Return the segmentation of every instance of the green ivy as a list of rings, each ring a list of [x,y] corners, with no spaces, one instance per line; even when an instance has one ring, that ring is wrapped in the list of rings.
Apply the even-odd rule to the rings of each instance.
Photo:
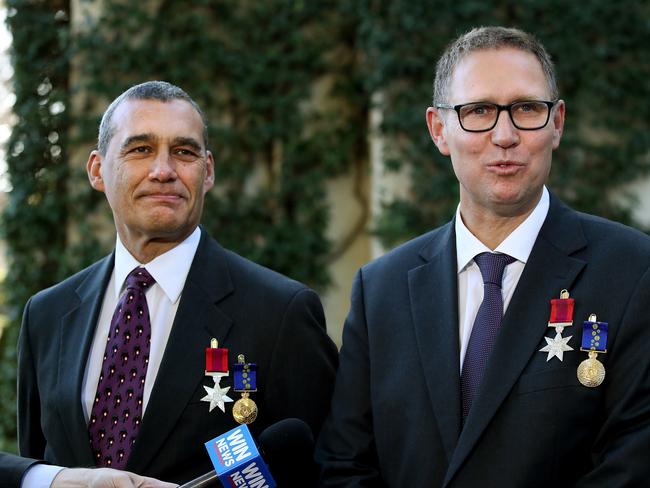
[[[65,197],[68,169],[67,165],[68,91],[68,3],[63,1],[35,2],[8,0],[8,25],[13,36],[12,61],[14,69],[13,86],[16,97],[14,109],[17,121],[7,145],[7,163],[12,190],[9,194],[8,204],[2,217],[2,237],[7,240],[9,266],[4,288],[8,326],[3,332],[0,348],[0,450],[11,450],[15,449],[16,424],[15,399],[16,382],[15,365],[16,359],[15,348],[22,309],[29,296],[64,276],[60,268],[60,261],[66,250],[67,209],[70,203]]]

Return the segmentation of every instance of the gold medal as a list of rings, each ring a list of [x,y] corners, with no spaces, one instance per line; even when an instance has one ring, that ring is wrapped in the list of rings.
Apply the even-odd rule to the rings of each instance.
[[[251,399],[249,397],[248,393],[242,393],[242,398],[236,401],[233,407],[232,414],[233,412],[233,419],[240,424],[250,424],[256,420],[258,413],[258,408],[255,402]]]
[[[603,383],[605,376],[605,368],[602,362],[597,359],[599,353],[603,354],[607,352],[608,326],[608,322],[598,322],[596,314],[590,314],[588,320],[583,323],[583,333],[582,342],[580,350],[588,353],[588,358],[580,363],[577,370],[577,378],[583,386],[592,388],[597,387]]]
[[[234,420],[240,424],[250,424],[256,420],[258,413],[258,408],[256,404],[250,397],[250,393],[257,391],[256,380],[257,365],[254,363],[247,363],[243,354],[238,354],[238,361],[234,366],[234,391],[241,393],[242,397],[234,403],[232,412]]]
[[[581,384],[587,387],[597,387],[603,383],[605,376],[605,367],[597,358],[597,353],[593,351],[589,351],[589,358],[581,362],[577,370],[577,377]]]

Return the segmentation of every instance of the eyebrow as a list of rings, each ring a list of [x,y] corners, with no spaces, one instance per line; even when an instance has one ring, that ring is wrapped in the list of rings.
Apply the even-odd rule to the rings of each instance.
[[[203,145],[198,141],[194,138],[190,137],[175,137],[171,142],[171,146],[188,146],[199,152],[203,151]]]
[[[544,96],[528,94],[527,95],[523,95],[511,97],[506,105],[519,102],[526,101],[539,101],[548,100]],[[463,102],[466,103],[487,103],[498,104],[494,101],[494,97],[481,97],[469,102]]]
[[[154,134],[148,133],[138,134],[126,138],[122,143],[120,149],[123,150],[129,147],[135,143],[142,142],[150,142],[154,141],[158,139]]]
[[[137,134],[126,138],[121,145],[121,150],[124,150],[136,143],[143,142],[153,143],[161,138],[151,133],[144,133],[142,134]],[[177,137],[171,140],[171,147],[182,146],[188,146],[199,152],[203,151],[203,145],[193,137]]]

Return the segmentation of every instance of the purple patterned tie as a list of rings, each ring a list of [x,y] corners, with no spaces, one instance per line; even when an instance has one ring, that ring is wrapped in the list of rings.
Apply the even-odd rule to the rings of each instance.
[[[484,297],[477,314],[472,330],[463,364],[461,378],[462,410],[463,420],[467,417],[474,398],[478,391],[489,356],[494,346],[501,323],[503,315],[502,278],[506,266],[516,260],[512,256],[485,252],[477,255],[474,259],[480,269],[484,284]]]
[[[137,267],[126,277],[126,289],[118,303],[112,319],[96,395],[92,408],[89,425],[90,442],[97,467],[124,468],[138,432],[142,415],[144,386],[149,357],[151,333],[150,317],[145,295],[146,290],[156,281],[144,268]]]

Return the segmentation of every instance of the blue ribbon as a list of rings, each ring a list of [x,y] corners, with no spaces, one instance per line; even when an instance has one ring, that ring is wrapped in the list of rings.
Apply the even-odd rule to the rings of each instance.
[[[256,363],[235,363],[233,376],[234,378],[234,390],[238,392],[256,391],[256,371],[257,367]]]
[[[608,322],[598,322],[584,321],[582,339],[581,350],[585,351],[606,352],[608,333]]]

